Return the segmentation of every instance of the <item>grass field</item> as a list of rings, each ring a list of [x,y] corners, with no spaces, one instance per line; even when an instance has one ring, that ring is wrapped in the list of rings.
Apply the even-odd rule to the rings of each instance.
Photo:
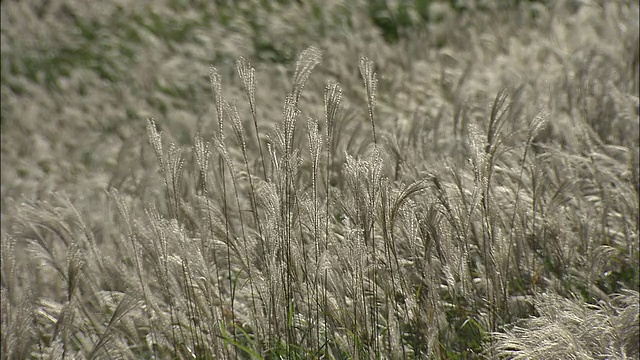
[[[640,359],[639,286],[640,97],[639,4],[631,0],[489,1],[420,0],[238,1],[158,0],[87,2],[74,0],[4,1],[1,6],[1,357],[8,359]]]

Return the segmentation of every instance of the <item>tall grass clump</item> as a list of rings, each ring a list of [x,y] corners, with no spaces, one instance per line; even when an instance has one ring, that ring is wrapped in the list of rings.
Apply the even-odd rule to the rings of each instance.
[[[2,332],[0,357],[9,359],[76,358],[99,359],[624,359],[639,357],[638,152],[638,103],[637,20],[628,18],[638,5],[623,1],[600,4],[517,2],[506,10],[497,5],[454,7],[452,2],[434,2],[425,11],[417,0],[398,12],[391,34],[355,31],[380,27],[376,20],[356,16],[372,4],[356,2],[324,8],[296,3],[260,3],[253,14],[246,4],[216,4],[220,23],[257,35],[253,47],[235,61],[219,60],[207,68],[196,62],[199,73],[187,87],[170,76],[154,85],[165,89],[148,104],[160,104],[155,118],[111,128],[104,115],[104,132],[120,130],[116,152],[98,146],[95,152],[113,159],[102,165],[90,153],[79,158],[111,172],[99,173],[104,188],[19,193],[34,186],[3,174],[1,261]],[[269,33],[266,20],[286,5],[285,19],[307,11],[327,35],[317,47],[286,48],[275,32],[291,30],[283,25]],[[41,179],[43,189],[83,173],[68,159],[58,159],[59,172],[44,165],[51,158],[39,153],[38,170],[27,159],[11,172]],[[63,151],[69,140],[49,141],[56,132],[46,124],[37,133],[29,122],[12,129],[3,121],[3,132],[27,133],[41,153]],[[182,28],[136,18],[146,28],[183,41],[199,37]],[[20,157],[25,148],[3,135],[3,156]],[[179,93],[198,104],[198,117],[176,110],[187,101]],[[420,33],[413,19],[433,19],[426,26],[437,33]],[[344,44],[335,40],[343,29],[354,29]],[[21,99],[12,99],[4,113],[14,111]],[[263,62],[269,48],[278,61]],[[243,21],[230,16],[236,12],[249,16]],[[3,86],[3,100],[14,93]],[[166,91],[175,85],[175,100]],[[428,48],[416,45],[421,38]]]

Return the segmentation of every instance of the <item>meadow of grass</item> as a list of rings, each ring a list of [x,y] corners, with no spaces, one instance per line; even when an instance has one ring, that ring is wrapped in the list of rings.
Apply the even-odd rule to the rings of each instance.
[[[1,6],[1,329],[0,358],[9,359],[639,359],[639,194],[640,189],[639,8],[637,1],[363,1],[282,1],[115,0],[93,3],[74,0],[4,1]]]

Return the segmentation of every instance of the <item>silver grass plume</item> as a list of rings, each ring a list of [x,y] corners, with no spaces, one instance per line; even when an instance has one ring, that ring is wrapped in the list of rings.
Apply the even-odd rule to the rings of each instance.
[[[377,87],[377,76],[374,70],[374,64],[365,57],[360,58],[359,66],[360,72],[363,79],[367,94],[368,112],[368,118],[371,123],[374,143],[377,145],[377,140],[375,128],[375,116],[374,118],[375,110]]]
[[[326,137],[327,145],[329,148],[333,132],[334,126],[337,115],[342,97],[342,90],[339,84],[335,82],[330,82],[325,86],[324,97],[325,110],[326,130]]]
[[[210,66],[210,70],[209,74],[212,92],[214,99],[214,103],[215,103],[218,122],[218,128],[219,132],[218,136],[222,139],[224,138],[223,127],[223,102],[221,86],[221,77],[215,67]]]
[[[293,79],[292,90],[293,99],[294,99],[293,103],[297,106],[301,93],[310,74],[314,67],[319,64],[322,58],[322,51],[315,47],[310,46],[301,53],[296,63],[296,67]]]
[[[185,160],[180,150],[171,142],[166,158],[163,152],[163,148],[161,134],[157,131],[154,119],[150,118],[147,124],[147,130],[149,141],[153,148],[159,164],[160,169],[163,173],[170,214],[172,218],[178,218],[180,206],[180,191]]]
[[[209,143],[205,143],[200,133],[197,133],[195,139],[195,143],[193,147],[193,150],[198,168],[199,175],[198,184],[198,188],[201,193],[206,196],[207,194],[208,167],[211,154]]]
[[[266,163],[264,157],[257,120],[257,109],[255,97],[256,90],[255,69],[242,57],[239,58],[236,63],[238,74],[241,80],[242,86],[249,103],[251,110],[257,142],[263,169],[263,176],[266,176]]]
[[[240,78],[242,86],[249,103],[254,121],[257,117],[256,110],[256,105],[255,94],[256,90],[255,73],[255,69],[246,61],[244,57],[240,57],[236,62],[236,66],[238,74]]]
[[[153,148],[157,159],[158,159],[160,169],[164,174],[165,168],[162,143],[161,134],[157,130],[157,128],[154,117],[147,120],[147,133],[149,141]]]
[[[284,147],[283,149],[287,157],[291,154],[293,147],[294,136],[296,123],[298,117],[301,111],[297,108],[295,99],[293,95],[286,96],[285,102],[283,108],[283,125],[284,139],[283,143]],[[289,160],[285,158],[286,162]]]

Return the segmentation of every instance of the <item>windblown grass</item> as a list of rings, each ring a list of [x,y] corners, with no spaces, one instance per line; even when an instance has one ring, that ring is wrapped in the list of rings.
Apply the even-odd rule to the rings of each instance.
[[[639,357],[638,193],[639,189],[638,4],[623,0],[607,2],[516,2],[511,6],[410,2],[407,7],[379,2],[276,3],[244,2],[233,4],[164,2],[131,4],[105,3],[101,18],[82,5],[63,2],[40,8],[34,2],[2,4],[2,358],[171,358],[182,359],[423,358],[622,359]],[[36,19],[32,28],[21,22],[21,17]]]

